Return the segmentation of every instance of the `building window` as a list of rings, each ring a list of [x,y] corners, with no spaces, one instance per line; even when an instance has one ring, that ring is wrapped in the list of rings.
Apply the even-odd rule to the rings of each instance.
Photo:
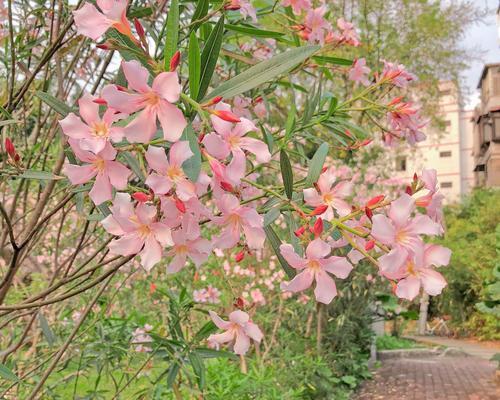
[[[451,157],[452,153],[451,151],[443,151],[439,153],[440,158]]]
[[[396,159],[396,171],[406,171],[407,169],[407,158],[404,156],[398,156]]]
[[[440,188],[452,188],[453,184],[452,186],[452,182],[442,182],[440,186],[442,187]]]
[[[451,94],[451,89],[444,89],[439,92],[439,95],[442,97],[447,96]]]

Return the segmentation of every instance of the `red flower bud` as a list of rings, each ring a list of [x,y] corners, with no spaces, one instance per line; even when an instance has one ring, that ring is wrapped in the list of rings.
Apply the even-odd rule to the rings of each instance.
[[[16,153],[15,147],[12,142],[10,138],[6,138],[5,141],[5,150],[9,156],[10,156],[13,158],[15,157]]]
[[[104,50],[110,50],[111,48],[111,47],[106,41],[105,43],[99,44],[96,45],[97,48]]]
[[[180,62],[181,56],[181,55],[180,51],[176,51],[174,55],[172,57],[170,61],[170,72],[172,72],[176,70]]]
[[[363,147],[368,145],[374,140],[370,138],[369,138],[364,140],[360,143],[359,147]]]
[[[323,173],[327,171],[328,167],[324,166],[321,171],[321,173]]]
[[[148,194],[141,192],[136,192],[132,194],[132,198],[137,201],[141,203],[144,203],[150,200],[151,200],[151,198]]]
[[[234,192],[234,188],[230,183],[223,181],[220,184],[221,188],[226,191],[229,192]]]
[[[105,99],[101,98],[98,98],[92,101],[95,103],[101,105],[107,105],[107,103]]]
[[[216,104],[217,104],[223,100],[224,99],[220,96],[216,96],[207,102],[202,104],[202,107],[205,108],[212,106]]]
[[[323,231],[323,220],[320,218],[318,218],[315,222],[311,230],[311,232],[316,236],[314,237],[319,237]]]
[[[374,248],[375,244],[375,241],[374,240],[370,240],[366,242],[365,246],[365,250],[368,251]]]
[[[133,23],[134,21],[134,26],[136,30],[137,33],[141,39],[144,37],[145,37],[145,32],[143,27],[139,20],[136,18],[134,18]]]
[[[241,297],[237,297],[239,298],[236,298],[234,303],[233,305],[234,307],[239,309],[243,309],[244,305],[244,301]]]
[[[352,137],[352,133],[349,131],[351,130],[345,129],[344,134],[349,137]]]
[[[375,197],[374,197],[371,199],[366,203],[366,207],[368,207],[370,208],[378,204],[385,199],[385,195],[380,195]]]
[[[296,237],[300,237],[304,234],[305,230],[305,226],[301,226],[301,227],[294,231],[294,233]]]
[[[182,213],[185,213],[186,211],[186,207],[184,203],[180,199],[176,198],[175,201],[176,208]]]
[[[416,182],[418,181],[418,177],[417,173],[414,173],[413,177],[413,181]]]
[[[129,90],[125,87],[120,85],[115,85],[118,90],[123,92],[127,92]]]
[[[242,251],[238,252],[235,257],[235,261],[237,262],[241,262],[244,258],[245,257],[245,253],[242,249]]]
[[[14,160],[17,164],[20,160],[20,157],[18,153],[17,152],[14,156]]]
[[[149,290],[151,295],[152,294],[155,292],[157,287],[156,286],[153,282],[152,284],[151,282]]]
[[[209,110],[210,113],[215,115],[223,120],[228,122],[237,123],[241,122],[241,119],[233,113],[229,111],[223,110]]]
[[[371,221],[373,216],[373,212],[369,207],[365,207],[365,213],[367,217],[368,217]]]
[[[324,204],[316,207],[310,214],[312,216],[320,215],[324,213],[328,208],[328,205]]]
[[[389,106],[391,106],[399,103],[399,101],[400,103],[403,97],[397,97],[393,99],[388,105]]]
[[[409,186],[407,186],[405,190],[405,194],[406,193],[411,196],[413,193],[413,191],[411,187]]]

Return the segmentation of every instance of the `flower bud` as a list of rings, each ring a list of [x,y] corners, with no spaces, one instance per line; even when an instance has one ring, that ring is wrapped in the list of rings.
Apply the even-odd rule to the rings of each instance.
[[[172,57],[170,61],[170,72],[174,72],[177,68],[180,62],[181,56],[181,55],[180,51],[176,51],[174,55]]]
[[[244,259],[245,255],[245,253],[243,249],[242,251],[238,252],[235,257],[235,260],[236,262],[240,262]]]
[[[13,144],[10,138],[6,138],[5,141],[5,150],[10,157],[14,158],[16,154],[15,146]]]
[[[373,249],[375,245],[375,241],[374,240],[370,240],[366,242],[365,246],[365,250],[368,251]]]
[[[376,196],[371,199],[366,203],[366,207],[370,208],[378,204],[385,199],[385,195],[378,195],[380,196]]]
[[[214,105],[217,104],[223,100],[223,97],[221,96],[216,96],[207,102],[203,104],[202,105],[203,108],[206,108]]]
[[[373,216],[373,212],[369,207],[365,207],[365,212],[366,216],[370,219],[371,222]]]
[[[244,305],[244,301],[241,297],[237,297],[239,298],[236,298],[234,303],[233,305],[234,307],[239,309],[243,309]]]
[[[304,234],[305,230],[305,226],[301,226],[301,227],[294,231],[294,235],[297,237],[301,237]]]
[[[311,232],[316,236],[314,237],[319,237],[323,231],[323,222],[322,218],[318,218],[315,222],[311,230]]]
[[[230,183],[223,181],[220,184],[221,187],[224,191],[231,192],[231,193],[234,192],[234,188]]]
[[[140,203],[144,203],[152,199],[150,197],[148,194],[141,192],[136,192],[132,194],[132,198]]]
[[[151,283],[149,288],[150,294],[152,294],[156,291],[157,285],[156,287],[155,283]]]
[[[143,27],[139,20],[136,18],[134,18],[133,23],[134,21],[134,26],[138,35],[141,39],[144,37],[145,37],[145,32]]]
[[[417,182],[418,180],[418,176],[416,172],[415,172],[413,176],[413,182]]]
[[[100,105],[107,105],[107,103],[105,99],[101,98],[96,98],[98,99],[94,99],[93,102]]]
[[[235,123],[237,123],[241,122],[241,119],[233,113],[229,111],[225,110],[209,110],[209,114],[210,113],[220,118],[225,121]]]
[[[185,213],[186,211],[186,207],[184,203],[180,199],[176,198],[175,199],[175,203],[176,207],[181,213]]]
[[[409,186],[407,186],[405,190],[405,194],[406,193],[411,196],[413,193],[413,191],[411,187]]]
[[[328,208],[328,205],[324,204],[318,206],[309,214],[312,216],[320,215],[324,213]]]

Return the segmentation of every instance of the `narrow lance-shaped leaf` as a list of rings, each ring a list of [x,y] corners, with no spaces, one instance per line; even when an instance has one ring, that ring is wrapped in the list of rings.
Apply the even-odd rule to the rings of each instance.
[[[191,151],[193,152],[193,156],[191,157],[183,163],[182,167],[186,175],[191,181],[196,182],[200,173],[202,161],[201,160],[201,152],[199,147],[198,140],[191,126],[188,126],[184,131],[180,139],[189,141]]]
[[[197,29],[201,22],[198,22],[207,15],[208,11],[209,4],[209,0],[199,0],[195,11],[192,17],[191,23],[192,25],[192,30],[194,31]]]
[[[287,72],[300,63],[315,53],[321,47],[317,46],[303,46],[282,53],[247,69],[242,73],[227,81],[220,85],[204,99],[207,100],[216,96],[221,96],[225,98],[231,98],[235,96],[248,91],[263,84],[280,75]]]
[[[282,37],[285,33],[279,32],[259,29],[254,27],[237,25],[227,24],[226,23],[225,28],[232,31],[245,34],[251,37],[270,38],[277,38]]]
[[[198,379],[198,384],[200,389],[204,388],[206,379],[205,378],[205,366],[202,358],[195,352],[192,352],[188,354],[189,361]]]
[[[321,173],[322,168],[328,153],[329,147],[327,143],[322,143],[317,150],[314,155],[309,165],[309,169],[308,174],[306,180],[306,186],[310,186],[317,181]]]
[[[280,245],[282,244],[279,238],[273,229],[270,225],[266,226],[263,226],[267,237],[283,269],[289,278],[293,278],[295,275],[295,271],[288,263],[284,258],[281,253],[279,249]]]
[[[192,99],[197,99],[199,91],[200,79],[201,62],[200,51],[198,40],[195,32],[193,31],[190,36],[189,43],[188,57],[189,75],[189,83],[190,95]]]
[[[281,173],[284,185],[285,192],[288,198],[291,199],[293,194],[293,174],[291,164],[288,156],[285,150],[280,150],[280,165]]]
[[[19,378],[12,372],[10,368],[9,368],[3,364],[0,364],[0,377],[4,378],[3,379],[16,382],[19,381]]]
[[[38,90],[35,94],[39,98],[51,108],[62,116],[65,117],[71,112],[75,111],[65,103],[49,94]]]
[[[164,60],[165,70],[169,69],[170,60],[175,53],[177,49],[179,33],[179,7],[178,0],[172,0],[170,6],[169,11],[167,17],[167,30],[165,42],[164,55]]]
[[[224,22],[224,16],[222,15],[212,31],[205,44],[201,57],[200,85],[198,95],[198,100],[200,100],[205,94],[208,88],[216,66],[222,43]]]

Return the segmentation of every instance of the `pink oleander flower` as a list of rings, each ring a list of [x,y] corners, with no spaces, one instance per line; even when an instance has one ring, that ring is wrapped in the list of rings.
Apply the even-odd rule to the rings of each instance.
[[[208,337],[208,342],[212,344],[217,348],[221,345],[228,343],[233,343],[233,350],[235,354],[244,355],[249,349],[251,339],[258,343],[262,340],[263,334],[257,325],[251,321],[249,316],[246,312],[239,310],[229,313],[229,321],[225,321],[218,316],[215,312],[209,311],[212,320],[218,328],[223,330],[226,332],[219,334],[213,334]]]
[[[250,291],[250,296],[252,300],[252,302],[256,305],[262,306],[266,304],[266,300],[262,292],[259,288],[255,289]]]
[[[197,267],[207,260],[211,251],[211,243],[206,239],[202,238],[198,223],[193,217],[187,216],[183,218],[182,228],[172,231],[173,247],[167,252],[167,256],[173,257],[167,267],[167,273],[175,273],[181,270],[186,264],[188,256],[192,260]]]
[[[225,121],[215,115],[211,115],[211,120],[216,132],[208,134],[204,137],[202,142],[209,154],[221,160],[225,159],[232,153],[232,159],[230,163],[227,167],[228,173],[237,181],[244,176],[246,161],[245,150],[254,154],[259,163],[267,163],[271,159],[271,155],[266,144],[260,140],[245,136],[249,132],[257,130],[253,122],[245,118],[241,118],[241,122],[235,124]],[[219,103],[215,109],[226,111],[230,111],[230,106],[224,103]]]
[[[363,84],[364,86],[368,86],[371,84],[368,78],[368,74],[372,71],[366,65],[366,60],[363,58],[354,60],[353,65],[349,71],[348,78],[354,82]]]
[[[263,217],[257,213],[255,209],[241,205],[236,197],[230,194],[223,194],[220,198],[216,199],[217,206],[221,212],[221,216],[216,216],[212,217],[213,222],[224,229],[213,246],[223,249],[232,248],[239,242],[241,231],[244,233],[248,246],[253,249],[258,249],[262,248],[265,240],[265,233],[263,229]]]
[[[249,17],[253,20],[252,21],[256,23],[257,21],[256,9],[253,7],[249,0],[238,0],[240,4],[240,13],[245,20],[248,16]]]
[[[353,188],[352,182],[342,181],[334,185],[337,179],[336,172],[334,167],[331,167],[321,174],[316,185],[320,192],[313,188],[303,189],[305,203],[313,207],[317,207],[321,205],[328,205],[326,211],[320,216],[324,219],[330,221],[334,216],[334,208],[343,217],[351,212],[351,208],[348,203],[345,202],[344,198],[348,197],[351,193]]]
[[[122,68],[130,88],[133,92],[125,91],[114,85],[106,85],[102,91],[102,96],[109,106],[121,112],[129,114],[141,111],[125,128],[125,134],[128,141],[146,143],[151,140],[157,128],[156,120],[159,119],[163,132],[164,139],[175,143],[181,136],[183,131],[187,124],[182,111],[173,104],[179,100],[181,89],[177,72],[162,72],[155,77],[151,88],[148,84],[149,71],[137,61],[122,61]]]
[[[327,9],[324,5],[314,9],[313,8],[309,9],[304,21],[304,25],[306,29],[307,35],[307,40],[311,43],[315,43],[317,42],[323,44],[326,36],[331,29],[331,25],[324,17]]]
[[[248,119],[251,118],[251,114],[249,110],[249,107],[251,103],[251,99],[244,97],[240,96],[236,96],[233,100],[233,113],[239,117],[244,117]]]
[[[404,102],[400,102],[400,99],[395,99],[390,103],[393,107],[387,114],[388,123],[392,131],[391,133],[399,137],[404,137],[412,145],[425,140],[426,136],[422,129],[427,125],[428,121],[421,118],[419,110],[414,108],[411,103]]]
[[[96,205],[112,199],[112,186],[118,190],[125,190],[127,187],[128,178],[132,172],[128,168],[115,160],[117,152],[109,143],[100,151],[96,154],[80,149],[78,141],[69,138],[69,143],[73,151],[78,159],[87,164],[81,165],[65,164],[62,171],[68,178],[73,185],[85,184],[95,177],[95,181],[88,195]]]
[[[73,139],[79,139],[79,147],[83,150],[89,150],[96,154],[103,150],[106,144],[111,141],[116,142],[122,140],[124,133],[123,128],[111,125],[126,115],[121,114],[110,108],[106,110],[102,118],[99,116],[99,105],[93,101],[98,99],[90,94],[86,94],[78,100],[80,114],[84,122],[73,113],[69,113],[64,119],[59,121],[59,123],[64,134]]]
[[[296,15],[300,15],[303,10],[305,11],[309,10],[312,6],[310,0],[282,0],[282,6],[287,7],[287,6],[291,6],[294,14]]]
[[[127,0],[97,0],[97,4],[102,13],[92,4],[85,2],[80,9],[73,11],[74,19],[77,30],[77,32],[94,40],[96,40],[101,36],[109,29],[113,27],[123,34],[133,38],[129,23],[126,17],[126,13],[129,1]]]
[[[388,216],[381,214],[374,215],[372,219],[373,223],[371,233],[374,238],[384,244],[392,248],[388,254],[384,255],[385,265],[392,267],[388,273],[397,271],[406,260],[410,254],[415,254],[423,245],[423,241],[420,235],[436,235],[440,234],[441,227],[427,215],[418,214],[412,218],[411,216],[416,207],[415,200],[406,193],[401,195],[398,199],[392,202],[388,212]]]
[[[144,203],[139,203],[135,208],[131,202],[131,197],[126,193],[117,193],[115,197],[111,208],[112,214],[108,215],[101,223],[106,231],[115,236],[121,237],[113,240],[108,246],[112,254],[118,254],[124,256],[139,254],[142,266],[148,271],[162,259],[163,247],[173,245],[171,230],[164,222],[158,220],[156,207],[152,205],[148,205]]]
[[[341,32],[341,41],[350,45],[356,47],[360,45],[359,37],[355,29],[353,24],[346,21],[342,18],[337,19],[337,26]]]
[[[393,271],[390,257],[386,256],[379,257],[380,268],[381,274],[390,279],[398,280],[395,293],[398,297],[410,300],[412,300],[419,294],[421,285],[427,294],[434,296],[439,295],[447,283],[443,276],[432,268],[432,266],[445,266],[449,264],[451,253],[449,249],[438,245],[430,244],[425,244],[417,249],[414,255],[409,255],[403,264],[397,271]]]
[[[180,141],[173,144],[169,151],[168,160],[164,148],[160,147],[150,146],[145,154],[146,159],[150,168],[155,171],[148,176],[145,182],[156,194],[161,195],[169,193],[173,188],[180,200],[186,201],[196,196],[196,187],[194,183],[188,180],[182,168],[182,164],[193,155],[188,141]]]
[[[383,80],[387,79],[391,83],[400,88],[405,88],[409,83],[417,80],[416,76],[405,69],[404,65],[400,64],[399,65],[392,63],[388,62],[384,60],[384,68],[382,72],[381,79]]]
[[[136,328],[132,334],[132,338],[131,343],[136,345],[134,350],[137,352],[151,352],[153,349],[145,344],[153,342],[152,337],[148,334],[153,328],[150,324],[145,324],[143,328]]]
[[[321,239],[317,238],[309,243],[306,249],[306,257],[304,258],[295,253],[292,245],[283,243],[280,247],[281,254],[292,267],[300,271],[290,282],[282,282],[281,286],[282,290],[292,292],[300,292],[305,290],[311,286],[314,280],[317,284],[314,293],[317,301],[325,304],[329,304],[337,294],[335,282],[329,274],[332,274],[341,279],[345,279],[353,268],[345,257],[329,256],[331,252],[331,247]]]

